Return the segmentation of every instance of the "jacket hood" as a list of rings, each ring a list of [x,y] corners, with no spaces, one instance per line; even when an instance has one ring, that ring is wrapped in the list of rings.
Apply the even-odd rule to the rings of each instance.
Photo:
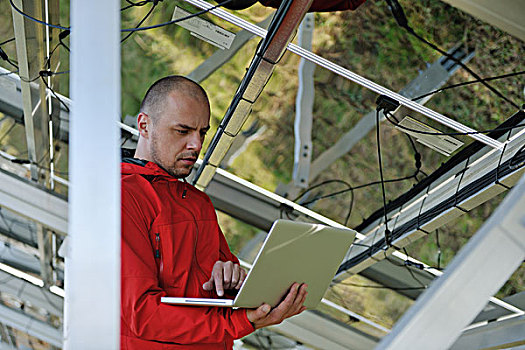
[[[122,175],[129,175],[136,174],[141,175],[167,177],[171,179],[176,179],[155,163],[150,161],[134,158],[133,157],[135,150],[127,149],[122,149],[121,172]]]

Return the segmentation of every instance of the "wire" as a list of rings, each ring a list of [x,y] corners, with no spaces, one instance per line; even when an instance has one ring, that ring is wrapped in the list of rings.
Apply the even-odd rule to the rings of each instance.
[[[459,59],[458,59],[444,50],[420,36],[412,29],[409,30],[407,29],[408,32],[421,41],[440,53],[444,55],[448,58],[453,60],[469,73],[472,76],[478,80],[482,84],[495,94],[500,98],[507,102],[516,108],[520,109],[520,106],[505,96],[491,85],[487,83],[485,79],[482,78],[465,64]]]
[[[439,236],[438,229],[436,229],[435,231],[436,243],[438,256],[437,254],[437,265],[436,269],[438,270],[442,270],[441,267],[441,255],[442,253],[440,244],[439,240]]]
[[[386,207],[386,199],[385,184],[383,174],[381,154],[380,137],[380,130],[379,111],[379,107],[376,110],[376,137],[377,147],[378,161],[380,177],[382,194],[384,212],[385,236],[385,240],[387,245],[391,245],[391,239],[390,235],[391,233],[388,227],[388,219]],[[385,110],[385,114],[387,113]]]
[[[122,10],[119,11],[124,11],[130,8],[135,7],[140,7],[145,5],[151,2],[155,3],[155,4],[163,0],[146,0],[135,3],[132,2],[128,0],[125,1],[130,5],[128,5],[120,9]]]
[[[14,40],[17,39],[13,37],[13,38],[6,40],[0,43],[0,47],[1,46],[10,42],[16,41]]]
[[[351,215],[354,202],[354,195],[353,190],[354,188],[347,182],[342,180],[336,179],[330,179],[332,180],[327,180],[313,186],[312,186],[305,190],[296,197],[293,201],[293,202],[297,202],[297,200],[304,196],[307,193],[319,187],[332,183],[338,183],[346,185],[348,187],[346,191],[344,192],[346,192],[350,191],[351,195],[351,197],[348,212],[345,218],[344,225],[347,226],[348,224],[349,219]],[[310,204],[317,200],[323,198],[314,198],[313,202],[312,200],[308,202],[306,204]]]
[[[348,189],[342,190],[318,197],[316,199],[312,200],[302,203],[303,207],[314,202],[318,200],[327,198],[331,197],[345,193],[349,191],[365,188],[374,185],[380,184],[381,182],[382,181],[372,181],[374,182],[367,183],[362,185],[356,186],[351,189]],[[382,182],[387,183],[390,183],[403,181],[411,179],[415,177],[414,173],[413,175],[411,175],[399,178],[385,180]]]
[[[146,30],[158,28],[162,27],[183,21],[194,17],[199,16],[222,6],[234,0],[226,0],[208,9],[203,10],[175,20],[150,26],[140,27],[138,28],[122,29],[121,32],[133,32]]]
[[[41,20],[35,18],[25,13],[17,7],[15,5],[13,2],[13,0],[9,0],[10,3],[13,9],[21,15],[25,17],[26,18],[41,24],[45,25],[49,27],[65,30],[70,30],[70,27],[65,27],[58,25],[51,24]]]
[[[162,23],[150,26],[142,27],[135,28],[121,29],[121,32],[133,32],[146,30],[158,28],[162,27],[183,21],[194,17],[199,16],[213,10],[233,1],[234,0],[226,0],[208,9],[203,10],[181,18],[167,22]],[[9,0],[12,7],[21,15],[33,21],[49,27],[55,28],[63,30],[71,30],[71,27],[66,27],[49,23],[35,18],[25,13],[15,6],[13,0]]]
[[[141,26],[147,19],[151,14],[157,5],[158,4],[158,0],[154,0],[152,6],[148,12],[140,21],[136,26],[135,28],[137,28]],[[135,33],[133,30],[132,32],[130,32],[121,40],[121,44],[125,41]],[[150,1],[146,1],[146,3],[148,2]]]
[[[40,75],[41,78],[43,82],[47,89],[49,89],[53,95],[64,107],[69,114],[70,110],[68,106],[66,104],[58,95],[48,84],[45,80],[43,75]],[[68,72],[68,71],[64,72],[53,73],[53,75],[58,74],[64,74]]]
[[[0,47],[0,58],[1,58],[7,62],[18,70],[19,69],[18,65],[11,60],[8,56],[6,52]]]
[[[481,80],[478,79],[459,83],[450,85],[440,88],[419,96],[412,98],[412,101],[416,101],[428,96],[434,95],[434,94],[442,92],[446,90],[469,85],[482,82]],[[489,81],[501,79],[525,74],[525,69],[524,71],[520,71],[492,77],[482,79],[485,81]]]
[[[504,95],[489,84],[482,78],[459,59],[442,49],[433,43],[424,38],[416,33],[413,28],[411,28],[405,15],[403,9],[397,0],[386,0],[387,3],[391,11],[399,26],[403,28],[410,34],[436,51],[440,53],[448,58],[452,60],[459,65],[486,87],[494,93],[499,97],[509,103],[516,108],[520,108],[518,104],[515,103],[506,97]]]

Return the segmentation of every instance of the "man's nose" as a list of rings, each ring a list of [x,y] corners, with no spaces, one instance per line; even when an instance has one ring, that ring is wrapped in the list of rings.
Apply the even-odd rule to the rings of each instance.
[[[202,147],[202,141],[200,136],[198,132],[195,132],[191,134],[186,145],[188,149],[200,152],[200,151]]]

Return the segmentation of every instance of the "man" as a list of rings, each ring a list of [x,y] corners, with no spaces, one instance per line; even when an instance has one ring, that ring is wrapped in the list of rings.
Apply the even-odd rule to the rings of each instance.
[[[243,309],[176,306],[160,303],[161,296],[218,297],[239,289],[246,275],[231,252],[218,225],[214,208],[206,195],[183,180],[190,172],[199,155],[205,135],[209,129],[210,107],[206,93],[199,85],[181,76],[169,76],[158,81],[151,86],[143,100],[138,117],[139,142],[133,158],[122,158],[122,222],[121,349],[218,349],[231,348],[234,339],[242,337],[259,328],[278,323],[303,311],[306,294],[306,286],[293,285],[284,300],[273,310],[266,303],[255,309]]]

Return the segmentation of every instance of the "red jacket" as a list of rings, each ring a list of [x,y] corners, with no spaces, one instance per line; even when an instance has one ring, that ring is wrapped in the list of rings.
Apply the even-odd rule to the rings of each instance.
[[[160,303],[161,296],[216,297],[215,293],[203,291],[202,284],[208,280],[214,263],[218,260],[238,262],[237,258],[232,254],[218,225],[214,209],[207,195],[188,184],[172,177],[154,163],[132,160],[131,163],[122,162],[122,214],[121,321],[121,349],[223,349],[232,347],[234,339],[245,336],[254,330],[243,309],[179,306],[168,305]]]

